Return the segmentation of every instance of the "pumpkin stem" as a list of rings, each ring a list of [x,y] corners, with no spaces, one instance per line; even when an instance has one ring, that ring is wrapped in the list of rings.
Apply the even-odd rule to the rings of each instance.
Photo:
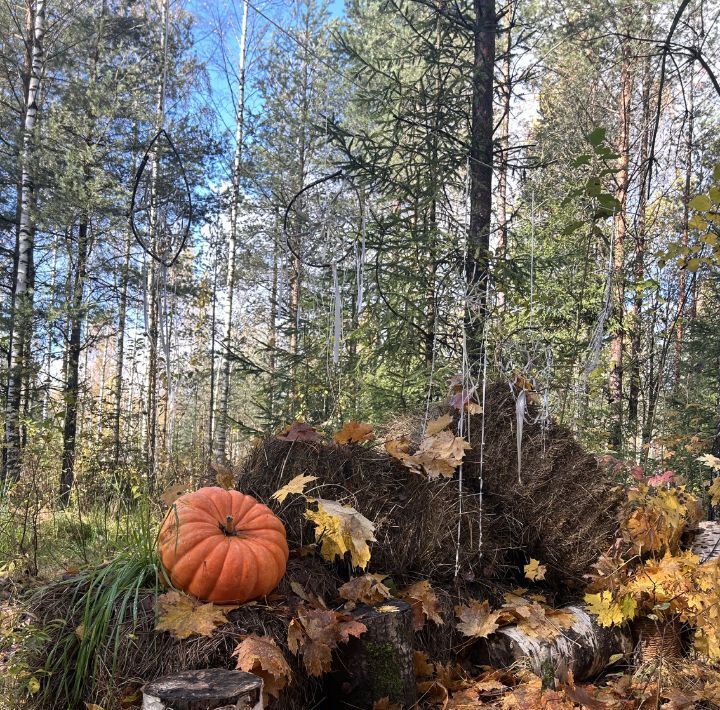
[[[223,531],[225,535],[232,536],[236,535],[233,523],[233,515],[227,515],[225,524],[221,523],[219,527]]]

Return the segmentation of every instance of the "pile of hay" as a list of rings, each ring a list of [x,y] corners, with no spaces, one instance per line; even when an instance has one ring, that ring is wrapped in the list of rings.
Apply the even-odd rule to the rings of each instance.
[[[306,500],[295,494],[280,504],[270,496],[299,473],[318,477],[309,487],[310,496],[340,501],[354,507],[376,525],[376,541],[371,546],[370,570],[390,574],[396,586],[428,578],[440,597],[444,625],[427,624],[415,641],[433,660],[451,661],[460,643],[453,619],[453,607],[470,597],[492,597],[522,579],[522,567],[531,556],[548,566],[547,581],[559,591],[559,601],[581,583],[592,562],[610,545],[616,533],[618,509],[622,495],[592,457],[583,450],[569,431],[551,423],[543,428],[531,403],[524,428],[522,448],[522,483],[517,482],[515,399],[507,384],[488,387],[485,404],[482,497],[480,493],[481,417],[473,416],[467,433],[473,448],[466,453],[462,481],[445,479],[430,481],[409,471],[386,453],[382,445],[340,445],[330,442],[290,442],[271,437],[257,444],[242,464],[237,488],[269,504],[285,523],[290,549],[294,550],[276,602],[243,606],[229,615],[232,623],[219,628],[212,636],[177,641],[167,633],[155,633],[155,602],[150,592],[133,626],[128,622],[116,668],[112,668],[112,647],[102,648],[94,677],[85,678],[86,700],[111,709],[126,690],[171,672],[208,667],[233,667],[232,650],[244,633],[271,634],[292,666],[294,678],[273,708],[311,707],[323,698],[322,683],[308,676],[287,647],[287,630],[291,615],[287,601],[293,596],[292,582],[324,598],[329,604],[340,603],[336,589],[353,573],[346,563],[326,563],[316,556],[301,556],[300,548],[315,541],[314,526],[305,518]],[[67,617],[77,590],[67,586],[49,589],[32,610],[50,637],[44,652],[63,634],[72,633],[80,620]],[[388,437],[407,435],[417,443],[422,435],[424,416],[397,418],[384,433]],[[33,708],[55,708],[57,678],[50,677],[45,704],[33,700]]]
[[[299,474],[316,476],[311,495],[350,504],[375,524],[377,541],[371,545],[371,570],[390,574],[399,582],[421,577],[439,583],[454,580],[457,556],[460,581],[514,578],[531,556],[548,566],[547,581],[558,589],[579,588],[592,562],[609,546],[618,528],[618,508],[622,495],[598,465],[595,457],[585,452],[568,430],[551,423],[544,427],[537,419],[536,406],[529,404],[522,440],[521,483],[517,470],[515,397],[507,385],[488,386],[485,405],[482,494],[480,498],[481,415],[471,416],[468,429],[472,449],[467,452],[463,468],[463,482],[445,479],[429,481],[411,472],[387,454],[382,446],[348,445],[320,442],[286,441],[269,437],[255,446],[242,465],[237,488],[268,503],[275,491]],[[314,541],[314,527],[303,515],[307,505],[302,497],[294,496],[281,505],[270,503],[285,525],[291,549]],[[407,436],[418,441],[425,417],[398,418],[385,432],[387,437]]]

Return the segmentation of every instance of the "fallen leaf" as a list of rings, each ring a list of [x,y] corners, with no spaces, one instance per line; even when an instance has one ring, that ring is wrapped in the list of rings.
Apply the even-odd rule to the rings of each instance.
[[[300,474],[292,479],[285,485],[272,494],[272,498],[282,504],[289,494],[303,494],[306,485],[312,481],[317,480],[317,476],[311,476]]]
[[[235,473],[232,468],[218,461],[215,461],[210,464],[212,469],[216,472],[216,480],[219,486],[229,490],[235,488]]]
[[[367,567],[370,560],[370,551],[368,543],[375,541],[374,532],[375,528],[374,524],[351,506],[345,506],[335,501],[320,499],[312,499],[319,506],[317,511],[309,510],[305,511],[305,517],[315,524],[316,541],[321,542],[321,554],[327,561],[333,561],[336,556],[342,559],[346,552],[350,552],[352,565],[363,569]]]
[[[710,497],[711,504],[714,506],[720,505],[720,475],[714,478],[712,483],[708,489],[708,493]]]
[[[252,634],[245,637],[235,648],[232,655],[237,657],[236,669],[254,674],[263,679],[263,692],[278,698],[281,690],[290,682],[292,674],[290,667],[285,659],[281,650],[271,637]]]
[[[411,585],[398,593],[398,596],[406,601],[411,605],[413,617],[413,627],[415,631],[421,630],[424,626],[426,620],[430,620],[439,625],[443,625],[443,620],[440,614],[440,605],[436,594],[427,580],[422,580]]]
[[[374,439],[373,429],[372,425],[355,421],[347,421],[340,431],[334,434],[333,438],[335,442],[340,444],[357,443],[365,441],[370,441]]]
[[[175,591],[170,591],[158,597],[159,614],[155,629],[157,631],[169,631],[175,638],[184,639],[194,635],[211,636],[217,626],[227,623],[226,613],[237,608],[237,605],[229,605],[217,606],[211,603],[200,603],[188,596]]]
[[[524,566],[525,577],[530,580],[535,581],[545,580],[546,566],[540,564],[538,560],[531,558],[528,564]]]
[[[388,696],[386,696],[378,700],[373,703],[373,710],[402,710],[401,704],[391,703]]]
[[[161,501],[168,506],[172,506],[177,500],[180,497],[184,494],[187,489],[187,484],[182,483],[178,483],[166,489],[160,497]]]
[[[354,578],[340,587],[338,591],[342,598],[354,602],[368,604],[372,604],[392,597],[389,589],[383,582],[387,575],[377,574],[364,574],[366,575]]]
[[[465,636],[476,638],[485,638],[499,628],[497,622],[500,612],[491,610],[489,603],[486,601],[471,600],[470,604],[457,606],[455,608],[456,616],[461,621],[457,625],[458,630]]]
[[[347,642],[351,636],[359,636],[367,630],[365,625],[348,615],[325,609],[312,609],[302,605],[297,612],[297,617],[291,620],[288,630],[288,648],[295,655],[301,650],[306,670],[313,676],[319,676],[331,670],[332,651],[338,644]]]
[[[413,653],[413,664],[416,678],[431,678],[435,673],[435,668],[434,664],[430,663],[426,654],[422,651],[415,650]]]
[[[449,427],[453,420],[451,415],[446,414],[428,422],[425,431],[425,436],[431,436]]]
[[[704,465],[714,469],[720,471],[720,458],[708,453],[698,456],[696,460]]]
[[[418,697],[418,703],[422,702],[422,708],[427,704],[438,705],[443,709],[447,708],[448,700],[449,699],[448,690],[437,681],[431,680],[421,682],[417,684]]]
[[[322,440],[320,434],[311,426],[305,422],[295,421],[277,434],[275,438],[286,441],[297,441],[314,442]]]

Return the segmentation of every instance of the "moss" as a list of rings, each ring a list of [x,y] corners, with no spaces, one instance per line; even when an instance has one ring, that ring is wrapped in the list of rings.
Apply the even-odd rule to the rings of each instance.
[[[392,700],[399,700],[403,698],[403,682],[400,664],[396,654],[394,646],[390,643],[378,643],[367,641],[365,645],[370,676],[373,680],[374,696],[380,698],[387,696]]]

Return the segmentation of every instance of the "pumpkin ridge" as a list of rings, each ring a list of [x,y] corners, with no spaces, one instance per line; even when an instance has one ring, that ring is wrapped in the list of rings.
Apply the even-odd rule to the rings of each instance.
[[[230,491],[217,487],[211,487],[212,492],[207,495],[207,499],[217,512],[219,522],[225,523],[228,515],[232,515],[232,498]],[[222,495],[224,493],[224,503],[229,503],[227,512],[222,511],[219,506],[219,501],[215,500]]]
[[[274,553],[272,546],[277,551],[281,552],[285,557],[289,556],[289,551],[287,551],[287,546],[284,547],[278,543],[273,539],[269,539],[263,536],[253,537],[242,538],[251,541],[256,544],[260,544],[271,553]]]
[[[237,497],[232,495],[234,493],[241,497],[237,501],[238,505],[237,516],[238,520],[244,519],[247,515],[252,513],[253,508],[263,504],[261,504],[253,498],[247,495],[245,495],[239,492],[233,491],[231,493],[231,499],[234,503]],[[233,503],[233,508],[235,507]]]
[[[178,548],[177,540],[179,539],[179,527],[177,532],[174,536],[175,540],[175,544],[173,546],[173,553],[175,557],[175,564],[176,564],[189,553],[202,543],[207,541],[211,536],[207,535],[199,540],[191,547],[184,551],[178,556],[177,552]]]
[[[226,536],[225,544],[226,543],[225,553],[223,556],[221,567],[220,565],[221,571],[224,567],[231,547],[231,540],[229,536]],[[214,583],[212,587],[206,596],[208,599],[212,597],[217,587],[223,576],[221,573],[216,578]]]

